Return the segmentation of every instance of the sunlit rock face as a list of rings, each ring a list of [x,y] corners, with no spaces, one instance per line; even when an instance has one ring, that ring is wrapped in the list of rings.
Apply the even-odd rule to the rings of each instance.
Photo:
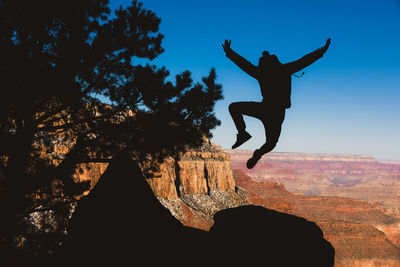
[[[160,177],[151,177],[147,179],[155,194],[160,197],[169,199],[173,199],[183,195],[204,194],[208,194],[213,191],[222,191],[235,190],[235,183],[232,174],[230,159],[228,154],[211,146],[215,150],[211,151],[190,151],[183,154],[178,161],[170,158],[163,163],[160,168]]]
[[[158,175],[146,179],[155,194],[163,205],[169,209],[173,215],[181,221],[185,225],[207,230],[213,225],[213,215],[218,211],[222,209],[231,208],[246,204],[245,199],[238,194],[233,177],[231,166],[230,156],[219,147],[207,141],[206,141],[201,148],[184,153],[178,160],[170,158],[165,160],[161,166]]]

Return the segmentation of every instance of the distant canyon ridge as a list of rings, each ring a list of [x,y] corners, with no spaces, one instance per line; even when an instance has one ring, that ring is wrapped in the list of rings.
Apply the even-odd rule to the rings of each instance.
[[[307,196],[329,196],[350,198],[368,201],[370,203],[378,204],[388,213],[398,216],[400,215],[400,163],[380,161],[371,156],[349,155],[321,154],[289,153],[270,153],[265,155],[254,168],[250,170],[246,168],[245,164],[248,158],[252,156],[252,151],[244,150],[224,150],[231,155],[232,168],[241,170],[251,177],[255,181],[266,181],[280,183],[284,185],[287,190],[295,194]]]

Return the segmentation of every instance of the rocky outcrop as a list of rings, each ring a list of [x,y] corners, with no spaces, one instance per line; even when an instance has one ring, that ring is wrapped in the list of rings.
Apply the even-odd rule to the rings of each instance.
[[[222,210],[214,215],[215,222],[210,230],[207,245],[207,255],[211,256],[211,266],[296,266],[325,267],[332,267],[334,262],[334,256],[335,252],[331,244],[324,239],[321,229],[314,223],[302,218],[284,213],[282,213],[259,206],[248,205],[230,209]]]

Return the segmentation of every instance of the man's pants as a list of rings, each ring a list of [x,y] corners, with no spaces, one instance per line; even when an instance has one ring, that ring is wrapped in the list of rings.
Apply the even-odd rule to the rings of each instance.
[[[246,126],[243,119],[243,115],[254,117],[260,120],[263,124],[265,129],[266,141],[259,149],[254,152],[258,154],[257,156],[261,156],[271,151],[276,145],[279,139],[281,131],[281,126],[284,120],[285,116],[285,108],[278,108],[269,106],[262,102],[234,102],[229,105],[229,111],[237,129],[239,133],[245,131]]]

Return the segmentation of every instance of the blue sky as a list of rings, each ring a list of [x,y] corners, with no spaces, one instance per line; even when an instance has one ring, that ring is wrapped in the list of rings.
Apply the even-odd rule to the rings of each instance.
[[[223,84],[224,100],[217,103],[215,111],[222,124],[213,131],[213,142],[229,149],[236,139],[236,130],[228,112],[228,104],[238,101],[262,101],[258,83],[226,58],[221,46],[224,39],[231,39],[233,49],[256,65],[261,52],[265,50],[277,55],[281,62],[285,63],[294,60],[322,46],[328,37],[332,38],[332,44],[325,56],[306,69],[303,78],[292,78],[292,107],[287,110],[280,140],[274,151],[371,155],[379,159],[400,160],[400,0],[346,0],[324,1],[307,0],[301,1],[231,0],[144,0],[143,7],[154,11],[162,20],[159,31],[165,35],[163,45],[165,52],[152,63],[168,68],[173,75],[189,69],[197,81],[208,73],[211,67],[216,67],[219,83]],[[262,123],[255,119],[246,116],[247,130],[254,136],[239,149],[255,149],[262,145],[265,139]],[[125,6],[132,1],[110,0],[112,7]]]

